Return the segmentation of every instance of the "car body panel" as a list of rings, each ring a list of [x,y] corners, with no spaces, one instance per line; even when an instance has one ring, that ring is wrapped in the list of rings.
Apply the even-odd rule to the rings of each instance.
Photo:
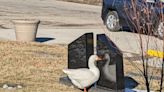
[[[101,16],[104,23],[105,23],[106,19],[106,17],[109,11],[116,11],[119,17],[120,25],[126,27],[132,26],[132,24],[129,19],[128,16],[125,11],[125,5],[128,9],[129,8],[133,5],[131,5],[131,0],[103,0],[102,12]],[[153,0],[147,0],[147,3],[146,4],[150,5],[148,6],[154,6],[153,9],[157,15],[158,17],[161,11],[161,10],[159,7],[155,7],[155,5],[152,5],[156,2]],[[142,0],[137,0],[137,10],[141,10],[140,11],[145,7],[139,5],[143,5],[143,4]],[[163,11],[164,14],[164,8],[162,11]],[[148,7],[150,8],[152,7]]]

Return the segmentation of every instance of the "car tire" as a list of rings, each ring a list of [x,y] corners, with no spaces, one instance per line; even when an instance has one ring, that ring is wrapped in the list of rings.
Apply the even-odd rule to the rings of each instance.
[[[105,24],[108,30],[111,31],[115,32],[120,31],[120,27],[121,28],[119,23],[119,19],[118,15],[116,11],[109,11],[106,17]]]
[[[157,32],[158,33],[156,33],[159,38],[162,39],[163,39],[164,35],[163,36],[164,26],[164,22],[160,22],[158,25]]]

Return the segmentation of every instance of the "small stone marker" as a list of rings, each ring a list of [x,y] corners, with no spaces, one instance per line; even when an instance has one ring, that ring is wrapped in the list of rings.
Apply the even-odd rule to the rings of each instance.
[[[87,33],[83,35],[68,45],[68,67],[69,69],[84,68],[88,67],[88,61],[89,57],[93,54],[93,48],[94,50],[93,43],[93,33]]]
[[[122,90],[122,92],[124,92],[124,79],[123,62],[123,54],[121,52],[113,42],[104,34],[100,34],[98,35],[97,36],[97,54],[104,55],[105,55],[105,60],[102,62],[98,62],[98,66],[100,70],[100,78],[97,85],[101,87],[112,89],[121,92],[118,90]]]

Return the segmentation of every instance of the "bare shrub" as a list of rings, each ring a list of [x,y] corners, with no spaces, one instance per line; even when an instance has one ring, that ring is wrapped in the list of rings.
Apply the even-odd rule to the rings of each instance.
[[[128,23],[130,27],[131,25],[131,30],[138,33],[139,35],[140,41],[140,45],[141,53],[140,53],[142,57],[142,67],[138,67],[135,63],[132,62],[135,67],[140,71],[141,75],[143,75],[144,80],[147,91],[148,92],[150,92],[151,88],[152,76],[156,74],[151,70],[156,69],[156,67],[153,67],[149,66],[149,58],[147,57],[145,57],[145,51],[144,47],[146,47],[146,51],[147,50],[149,49],[149,45],[150,41],[149,36],[155,36],[161,39],[163,39],[163,33],[164,30],[162,28],[159,32],[158,26],[159,28],[159,26],[161,22],[163,27],[163,6],[161,2],[159,1],[155,1],[152,3],[147,3],[147,0],[124,0],[124,8],[127,18],[128,16],[128,21],[131,21]],[[163,82],[163,75],[164,63],[163,61],[161,66],[162,66],[159,71],[160,71],[160,78],[161,78],[158,83],[159,90],[158,91],[162,92]],[[142,34],[147,34],[148,36],[148,38],[146,43],[147,44],[143,44],[143,39],[141,35]],[[161,34],[160,31],[161,31],[162,31]],[[147,45],[145,46],[143,45]]]

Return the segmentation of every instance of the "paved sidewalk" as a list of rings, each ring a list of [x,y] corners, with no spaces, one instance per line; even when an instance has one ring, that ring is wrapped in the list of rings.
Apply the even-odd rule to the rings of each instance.
[[[140,38],[138,34],[131,33],[127,32],[116,32],[102,31],[104,30],[99,28],[95,29],[60,29],[44,29],[40,28],[39,30],[38,28],[37,39],[38,41],[43,43],[50,44],[58,43],[61,44],[68,44],[82,35],[89,32],[93,32],[94,34],[94,38],[96,39],[96,34],[100,34],[105,33],[118,47],[121,50],[125,52],[140,54],[141,53]],[[143,47],[146,52],[147,48],[147,43],[149,38],[149,49],[152,49],[162,51],[163,48],[162,47],[163,41],[158,39],[158,38],[153,37],[149,37],[145,35],[141,35]],[[15,40],[15,33],[14,29],[0,29],[0,39]],[[94,41],[96,42],[96,40]]]
[[[40,42],[48,44],[52,44],[56,43],[63,44],[68,44],[70,43],[77,38],[82,35],[89,32],[93,32],[96,36],[96,34],[100,34],[104,32],[99,29],[38,29],[37,37],[37,41]],[[0,39],[10,40],[15,41],[16,39],[15,34],[15,30],[13,29],[0,29]]]

